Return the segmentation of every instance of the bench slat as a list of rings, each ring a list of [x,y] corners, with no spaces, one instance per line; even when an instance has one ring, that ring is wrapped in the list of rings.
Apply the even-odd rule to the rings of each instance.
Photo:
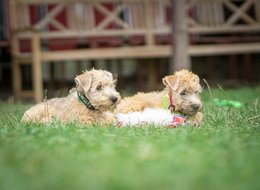
[[[133,48],[133,47],[111,48],[89,49],[72,50],[47,52],[43,52],[41,55],[41,59],[44,61],[51,61],[72,60],[78,59],[76,60],[85,59],[90,59],[88,60],[94,59],[96,60],[101,59],[132,58],[149,58],[162,57],[166,57],[170,56],[171,52],[171,48],[170,45],[165,45],[163,46],[155,46],[157,47],[151,46],[137,47]]]
[[[205,45],[190,45],[188,51],[191,56],[201,56],[218,55],[237,54],[254,53],[258,53],[260,50],[260,44],[258,43],[238,43],[234,44],[223,44]]]
[[[69,50],[63,51],[43,52],[41,55],[41,59],[44,61],[62,61],[75,59],[79,60],[84,59],[88,60],[95,59],[113,59],[117,58],[121,59],[126,58],[144,58],[167,57],[171,56],[171,45],[160,45],[162,46],[140,47],[133,48],[131,47],[113,48],[91,49]],[[189,54],[192,56],[202,56],[219,55],[252,53],[258,53],[260,50],[260,43],[238,43],[236,44],[225,44],[203,45],[191,45],[188,50]]]

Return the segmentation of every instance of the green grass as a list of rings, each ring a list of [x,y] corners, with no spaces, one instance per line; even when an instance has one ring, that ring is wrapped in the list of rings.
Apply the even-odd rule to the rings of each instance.
[[[16,105],[0,104],[0,190],[57,189],[177,189],[199,189],[256,190],[260,189],[260,104],[257,99],[260,94],[260,87],[224,91],[220,90],[211,90],[215,98],[238,100],[246,105],[241,109],[225,107],[217,107],[213,105],[212,99],[206,91],[203,95],[205,120],[199,127],[181,127],[174,129],[159,128],[152,126],[145,126],[141,128],[122,128],[118,129],[113,127],[92,126],[86,127],[78,123],[64,124],[56,122],[46,126],[41,124],[26,124],[18,122],[24,111],[29,105]]]

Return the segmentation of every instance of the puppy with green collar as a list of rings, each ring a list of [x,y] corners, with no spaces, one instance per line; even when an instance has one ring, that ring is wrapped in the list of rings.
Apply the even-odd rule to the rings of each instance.
[[[116,121],[113,111],[121,99],[120,95],[116,90],[115,86],[115,81],[113,78],[112,73],[103,70],[99,70],[91,69],[93,70],[86,71],[82,74],[75,77],[76,87],[71,90],[67,97],[59,98],[54,98],[35,105],[25,112],[22,118],[22,122],[41,122],[46,123],[51,122],[54,120],[58,120],[65,123],[69,122],[78,121],[84,124],[92,124],[96,123],[107,124],[114,124]]]

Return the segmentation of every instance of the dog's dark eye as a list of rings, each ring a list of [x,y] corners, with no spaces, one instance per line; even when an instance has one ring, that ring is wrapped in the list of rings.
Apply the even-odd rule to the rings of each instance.
[[[101,84],[97,86],[96,89],[97,90],[101,90],[102,89],[102,85]]]
[[[185,90],[181,92],[181,93],[179,94],[183,96],[187,94],[187,92]]]

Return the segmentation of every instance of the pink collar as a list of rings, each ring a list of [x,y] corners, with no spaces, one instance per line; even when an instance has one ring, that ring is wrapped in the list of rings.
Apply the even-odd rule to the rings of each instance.
[[[175,110],[175,107],[171,94],[167,95],[169,96],[169,103],[170,103],[168,108],[172,114]]]

